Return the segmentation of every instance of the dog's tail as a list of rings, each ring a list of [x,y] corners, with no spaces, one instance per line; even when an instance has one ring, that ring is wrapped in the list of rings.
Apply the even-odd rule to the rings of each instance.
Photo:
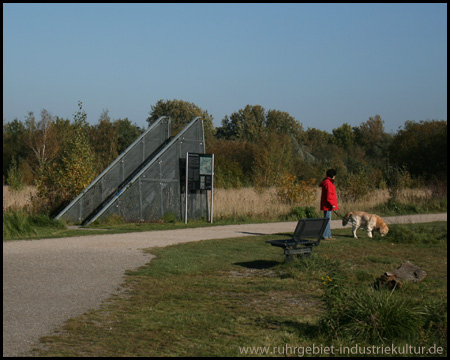
[[[348,212],[343,218],[342,222],[342,226],[346,226],[348,223],[350,219],[350,217],[352,214],[352,212]]]

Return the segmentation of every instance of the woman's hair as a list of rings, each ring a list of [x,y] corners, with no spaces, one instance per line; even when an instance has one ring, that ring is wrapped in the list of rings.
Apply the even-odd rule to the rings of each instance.
[[[337,172],[333,169],[329,169],[328,171],[327,169],[326,176],[332,178],[335,176],[336,176]]]

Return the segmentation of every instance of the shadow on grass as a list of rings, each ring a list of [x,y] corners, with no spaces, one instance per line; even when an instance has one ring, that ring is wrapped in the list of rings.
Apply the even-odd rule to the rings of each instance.
[[[281,263],[277,261],[265,260],[253,260],[255,261],[243,262],[238,262],[233,264],[236,265],[244,267],[251,269],[268,269],[276,266],[281,264]]]

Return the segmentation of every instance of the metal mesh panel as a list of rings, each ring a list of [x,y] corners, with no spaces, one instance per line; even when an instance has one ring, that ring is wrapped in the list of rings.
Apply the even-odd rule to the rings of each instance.
[[[170,135],[170,124],[169,119],[165,117],[161,117],[131,145],[108,167],[75,199],[56,217],[77,223],[81,223],[89,221],[115,196],[122,191],[124,187],[146,163],[150,162],[156,155],[162,146],[167,142]]]
[[[158,152],[149,162],[145,163],[141,170],[128,183],[124,191],[109,202],[90,222],[96,219],[103,220],[107,217],[116,214],[131,222],[144,221],[151,221],[159,219],[169,212],[180,218],[184,217],[184,195],[180,190],[180,159],[186,159],[186,152],[205,153],[203,125],[201,119],[194,119],[173,139]],[[189,193],[189,205],[188,218],[206,217],[208,212],[206,192]]]

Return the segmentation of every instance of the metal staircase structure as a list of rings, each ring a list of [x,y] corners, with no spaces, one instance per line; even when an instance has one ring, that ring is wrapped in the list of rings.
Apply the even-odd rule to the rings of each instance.
[[[203,124],[202,120],[198,117],[193,120],[178,134],[171,139],[170,132],[170,119],[166,117],[161,117],[152,125],[98,176],[94,181],[71,202],[56,218],[78,224],[88,225],[97,220],[101,221],[113,215],[119,216],[127,222],[143,222],[154,221],[163,217],[169,212],[180,218],[185,217],[182,210],[185,203],[184,194],[181,190],[180,177],[180,164],[186,157],[187,152],[205,153],[205,146]],[[204,192],[189,193],[189,219],[204,216],[208,211],[207,196]]]

